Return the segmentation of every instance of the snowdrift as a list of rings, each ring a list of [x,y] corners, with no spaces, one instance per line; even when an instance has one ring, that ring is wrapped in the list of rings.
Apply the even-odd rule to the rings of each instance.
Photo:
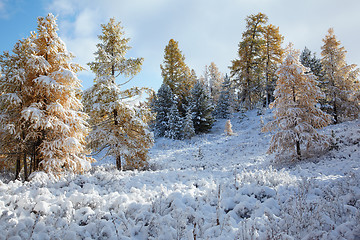
[[[271,119],[270,113],[260,117],[253,110],[244,116],[236,115],[231,119],[235,135],[227,136],[223,133],[226,120],[219,120],[209,134],[197,136],[188,141],[176,141],[158,138],[151,152],[151,171],[132,171],[118,172],[111,163],[112,159],[104,159],[98,162],[89,173],[82,175],[67,175],[58,180],[41,173],[34,174],[31,182],[23,183],[19,181],[6,183],[0,182],[0,239],[167,239],[360,239],[360,147],[360,121],[347,122],[321,130],[330,136],[333,131],[334,149],[322,156],[312,158],[296,165],[282,166],[271,166],[271,156],[266,155],[271,134],[259,132],[265,122]]]

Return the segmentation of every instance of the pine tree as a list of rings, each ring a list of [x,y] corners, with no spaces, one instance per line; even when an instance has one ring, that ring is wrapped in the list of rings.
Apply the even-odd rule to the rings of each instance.
[[[274,25],[270,24],[264,28],[264,34],[263,32],[265,42],[264,53],[265,69],[264,67],[265,82],[264,86],[265,90],[264,95],[265,93],[265,103],[267,107],[273,100],[273,94],[275,87],[276,79],[277,81],[276,73],[278,65],[281,63],[283,55],[283,50],[281,46],[284,38],[279,31],[279,27],[275,27]]]
[[[318,77],[318,81],[322,79],[321,78],[323,75],[322,69],[321,60],[317,58],[315,53],[313,53],[306,47],[305,47],[300,56],[300,61],[302,64],[304,66],[310,69],[313,74],[317,77]]]
[[[163,83],[158,91],[157,95],[152,108],[156,116],[154,126],[155,137],[164,137],[166,132],[168,132],[168,127],[169,117],[168,113],[171,107],[176,103],[174,99],[174,96],[170,88],[167,84]]]
[[[82,106],[79,96],[81,85],[75,73],[83,69],[80,65],[69,62],[74,56],[66,50],[66,46],[57,35],[57,29],[56,19],[51,13],[44,17],[38,17],[37,33],[32,33],[30,37],[19,42],[14,49],[14,55],[5,54],[1,57],[2,71],[6,73],[1,81],[1,87],[4,92],[1,105],[10,101],[14,104],[6,112],[5,122],[17,115],[17,121],[7,123],[9,138],[19,143],[19,147],[15,151],[21,154],[26,180],[28,163],[30,162],[30,172],[40,170],[57,174],[67,170],[75,172],[82,172],[88,170],[93,159],[84,156],[85,146],[85,137],[89,131],[85,122],[87,115],[81,112]],[[15,82],[14,88],[10,89],[4,81]],[[10,59],[17,59],[13,64],[9,64]],[[12,130],[8,129],[12,123]],[[20,154],[15,157],[20,158]],[[16,163],[19,164],[19,158]]]
[[[176,140],[182,139],[183,137],[182,133],[184,132],[182,131],[183,125],[183,121],[179,111],[176,103],[174,102],[170,108],[169,111],[168,116],[167,129],[165,132],[164,136],[171,139]]]
[[[195,131],[194,127],[192,114],[190,110],[189,109],[186,113],[186,116],[184,120],[183,133],[183,138],[186,139],[191,139],[194,135],[195,137]]]
[[[274,109],[274,120],[268,123],[263,129],[263,131],[278,130],[272,137],[268,153],[276,153],[278,160],[285,160],[287,156],[294,160],[300,160],[306,154],[318,148],[324,149],[328,144],[326,138],[317,132],[315,128],[323,128],[331,122],[331,116],[321,111],[317,106],[317,101],[323,96],[320,90],[316,85],[315,76],[311,73],[306,73],[310,70],[306,68],[299,62],[299,52],[293,49],[291,44],[286,51],[287,56],[277,72],[278,76],[276,89],[274,94],[275,98],[274,102],[269,106]]]
[[[326,95],[327,111],[329,113],[334,117],[335,124],[341,121],[358,117],[360,108],[358,94],[360,90],[360,86],[358,78],[359,74],[359,70],[355,64],[347,65],[345,58],[346,52],[345,48],[340,46],[341,42],[337,40],[333,30],[331,27],[323,40],[324,44],[321,49],[323,49],[321,53],[322,57],[321,61],[324,72],[324,90]]]
[[[233,94],[232,92],[230,78],[226,75],[222,84],[220,95],[216,106],[213,114],[216,118],[223,119],[228,119],[232,112],[232,106],[231,106],[233,99]]]
[[[134,88],[125,90],[121,90],[122,84],[116,84],[116,78],[121,75],[125,77],[131,77],[135,75],[140,71],[143,60],[143,58],[126,58],[125,56],[130,47],[127,45],[130,39],[124,37],[123,27],[111,17],[109,23],[101,25],[102,29],[102,34],[98,36],[100,42],[95,53],[95,61],[89,63],[90,69],[94,72],[96,76],[94,85],[84,93],[84,103],[86,112],[90,115],[89,123],[91,124],[92,130],[88,138],[89,144],[94,151],[100,151],[107,148],[107,154],[115,157],[116,161],[116,165],[119,170],[122,168],[122,156],[126,161],[126,168],[141,168],[147,165],[147,152],[153,143],[152,133],[148,129],[147,123],[151,118],[149,109],[141,107],[135,106],[131,100],[145,89]]]
[[[261,83],[264,66],[263,56],[265,43],[264,37],[265,25],[269,19],[265,14],[259,13],[255,15],[251,15],[246,18],[246,30],[242,36],[242,40],[239,44],[238,54],[239,58],[232,61],[231,74],[233,76],[237,75],[236,80],[238,87],[240,91],[239,100],[245,109],[251,109],[261,100]]]
[[[205,133],[209,131],[212,127],[214,120],[212,114],[213,110],[213,106],[210,99],[209,94],[206,90],[206,86],[198,80],[191,91],[190,99],[189,104],[190,102],[189,108],[192,113],[195,132],[197,133]]]
[[[178,46],[178,42],[170,38],[169,44],[165,47],[164,62],[160,66],[162,71],[163,83],[167,84],[170,88],[175,96],[178,102],[180,102],[189,95],[189,92],[195,83],[189,68],[185,63],[185,58]]]

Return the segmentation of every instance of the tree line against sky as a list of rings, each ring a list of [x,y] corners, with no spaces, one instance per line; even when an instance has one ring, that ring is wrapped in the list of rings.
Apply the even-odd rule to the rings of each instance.
[[[0,57],[1,76],[0,81],[0,108],[1,162],[1,167],[15,172],[15,178],[19,177],[22,170],[25,181],[32,172],[41,170],[57,174],[68,171],[79,173],[89,170],[94,160],[91,156],[102,151],[115,158],[117,169],[147,169],[148,151],[154,143],[154,135],[178,140],[191,138],[195,135],[209,132],[216,118],[230,119],[232,113],[256,109],[274,108],[274,119],[264,127],[264,131],[275,130],[268,153],[275,153],[278,159],[299,160],[314,151],[328,149],[330,143],[328,138],[319,134],[316,130],[331,123],[337,123],[358,117],[360,96],[358,79],[359,71],[355,64],[348,65],[345,60],[345,51],[331,29],[325,37],[320,59],[306,47],[301,54],[291,44],[283,49],[283,37],[276,26],[269,24],[266,14],[260,13],[246,17],[246,27],[238,47],[238,58],[231,61],[229,76],[220,73],[215,63],[205,66],[204,75],[199,77],[187,66],[177,41],[171,39],[165,49],[163,62],[160,66],[163,83],[156,93],[150,89],[135,87],[125,90],[116,80],[120,75],[130,79],[141,70],[143,58],[129,58],[125,56],[130,47],[121,25],[112,18],[107,24],[103,24],[94,60],[88,64],[95,74],[94,85],[85,91],[81,91],[81,83],[75,74],[84,68],[70,61],[74,58],[57,34],[56,18],[52,14],[38,18],[37,32],[31,33],[30,37],[17,41],[12,52],[4,52]],[[144,91],[148,93],[150,99],[140,103],[134,100]]]

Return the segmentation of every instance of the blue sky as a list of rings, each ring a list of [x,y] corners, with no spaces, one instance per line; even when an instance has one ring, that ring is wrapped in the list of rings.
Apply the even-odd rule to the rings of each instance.
[[[221,72],[226,73],[232,60],[237,57],[238,44],[241,39],[241,35],[245,28],[245,19],[248,15],[262,12],[269,16],[269,23],[280,27],[280,31],[285,37],[285,46],[289,42],[293,42],[296,48],[301,50],[306,46],[319,56],[323,38],[327,32],[328,28],[333,27],[336,35],[348,52],[347,59],[349,63],[360,64],[360,54],[360,24],[359,17],[360,1],[354,0],[251,0],[113,0],[0,0],[0,27],[2,33],[0,39],[0,51],[11,50],[16,41],[29,35],[31,31],[36,31],[36,18],[51,12],[58,17],[59,35],[67,45],[68,50],[77,55],[74,61],[86,67],[86,63],[92,61],[94,57],[93,53],[96,49],[97,37],[100,32],[100,23],[106,23],[111,16],[122,22],[127,36],[131,38],[129,45],[133,47],[128,53],[128,57],[144,57],[143,70],[130,82],[129,86],[146,86],[158,89],[162,82],[160,66],[163,60],[163,51],[169,40],[173,38],[179,42],[179,46],[186,58],[186,63],[190,68],[194,68],[198,76],[203,74],[204,66],[214,62],[219,68]],[[89,71],[83,71],[79,75],[85,89],[91,86],[93,82],[93,74]]]

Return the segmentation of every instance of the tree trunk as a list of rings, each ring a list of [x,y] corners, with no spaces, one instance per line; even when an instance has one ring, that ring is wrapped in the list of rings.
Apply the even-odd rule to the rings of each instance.
[[[27,161],[27,157],[25,152],[23,157],[24,171],[24,180],[27,181],[28,181],[28,176]]]
[[[33,169],[34,161],[33,157],[35,156],[33,155],[31,155],[30,162],[29,173],[30,175]]]
[[[296,141],[296,145],[297,159],[300,160],[301,158],[301,152],[300,145],[300,141]]]
[[[16,167],[15,180],[19,178],[21,165],[20,160],[21,162],[21,158],[20,154],[19,154],[16,161]]]
[[[117,156],[116,157],[116,166],[118,170],[121,170],[121,156],[119,155]],[[118,114],[117,109],[114,109],[113,113],[114,117],[114,125],[117,126],[119,124],[117,118]]]
[[[121,162],[121,156],[120,155],[116,157],[116,166],[118,170],[121,170],[122,167]]]
[[[336,100],[335,101],[334,99],[333,106],[333,112],[334,120],[334,124],[337,124],[338,122],[338,118],[337,109],[336,105],[337,107],[336,102]],[[335,100],[336,98],[336,97],[335,95]]]

